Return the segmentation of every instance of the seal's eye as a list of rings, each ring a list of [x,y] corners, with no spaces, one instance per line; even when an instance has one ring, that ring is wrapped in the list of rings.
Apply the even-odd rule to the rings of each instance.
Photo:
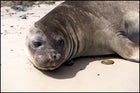
[[[62,39],[60,39],[56,41],[55,46],[57,48],[62,48],[64,45],[64,40]]]
[[[39,40],[33,40],[32,43],[33,47],[37,48],[38,47],[42,45],[42,42]]]

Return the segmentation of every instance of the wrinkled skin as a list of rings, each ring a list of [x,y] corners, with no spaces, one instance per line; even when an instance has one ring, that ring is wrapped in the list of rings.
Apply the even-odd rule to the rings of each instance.
[[[130,2],[120,1],[118,2],[112,1],[106,2],[108,1],[97,1],[87,1],[85,2],[65,2],[61,4],[54,9],[34,24],[32,28],[28,31],[26,38],[26,46],[28,54],[28,57],[35,66],[40,69],[45,70],[53,70],[57,68],[63,64],[63,63],[76,57],[85,56],[93,56],[113,54],[116,53],[121,56],[125,59],[135,61],[139,61],[139,3],[135,1],[136,2]]]

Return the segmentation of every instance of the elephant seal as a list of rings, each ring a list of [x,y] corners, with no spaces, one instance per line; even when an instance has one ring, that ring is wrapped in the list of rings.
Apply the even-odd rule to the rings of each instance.
[[[60,66],[65,62],[74,58],[84,56],[93,56],[113,54],[116,53],[126,60],[139,61],[139,1],[85,1],[87,2],[81,1],[67,1],[62,3],[56,7],[46,15],[38,21],[34,23],[33,27],[27,32],[26,41],[26,46],[29,60],[34,64],[34,66],[42,70],[52,70],[56,69]]]

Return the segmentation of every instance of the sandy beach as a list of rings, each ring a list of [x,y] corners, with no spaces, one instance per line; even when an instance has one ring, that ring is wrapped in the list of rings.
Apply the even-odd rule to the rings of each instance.
[[[54,71],[41,71],[35,68],[28,60],[25,55],[24,50],[24,41],[26,33],[28,30],[33,24],[35,22],[41,18],[45,15],[55,7],[63,1],[58,1],[51,5],[43,4],[35,5],[31,7],[30,7],[25,11],[17,11],[6,6],[1,7],[1,91],[4,92],[53,92],[66,91],[70,92],[77,91],[85,92],[83,91],[102,92],[138,92],[139,90],[139,63],[128,61],[120,58],[114,57],[101,57],[85,58],[81,58],[73,60],[74,64],[75,65],[69,66],[62,66],[58,69]],[[110,59],[114,61],[115,63],[111,65],[105,65],[100,62],[105,59]]]

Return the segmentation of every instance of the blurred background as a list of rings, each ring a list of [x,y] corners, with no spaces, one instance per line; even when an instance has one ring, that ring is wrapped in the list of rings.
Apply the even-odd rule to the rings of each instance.
[[[1,7],[6,6],[10,7],[15,10],[20,11],[25,11],[27,7],[30,7],[34,5],[38,5],[39,6],[41,4],[46,4],[51,5],[55,4],[55,1],[51,0],[53,1],[36,1],[38,0],[30,1],[25,1],[20,0],[16,1],[1,1]],[[62,1],[63,0],[61,0],[61,1]]]

